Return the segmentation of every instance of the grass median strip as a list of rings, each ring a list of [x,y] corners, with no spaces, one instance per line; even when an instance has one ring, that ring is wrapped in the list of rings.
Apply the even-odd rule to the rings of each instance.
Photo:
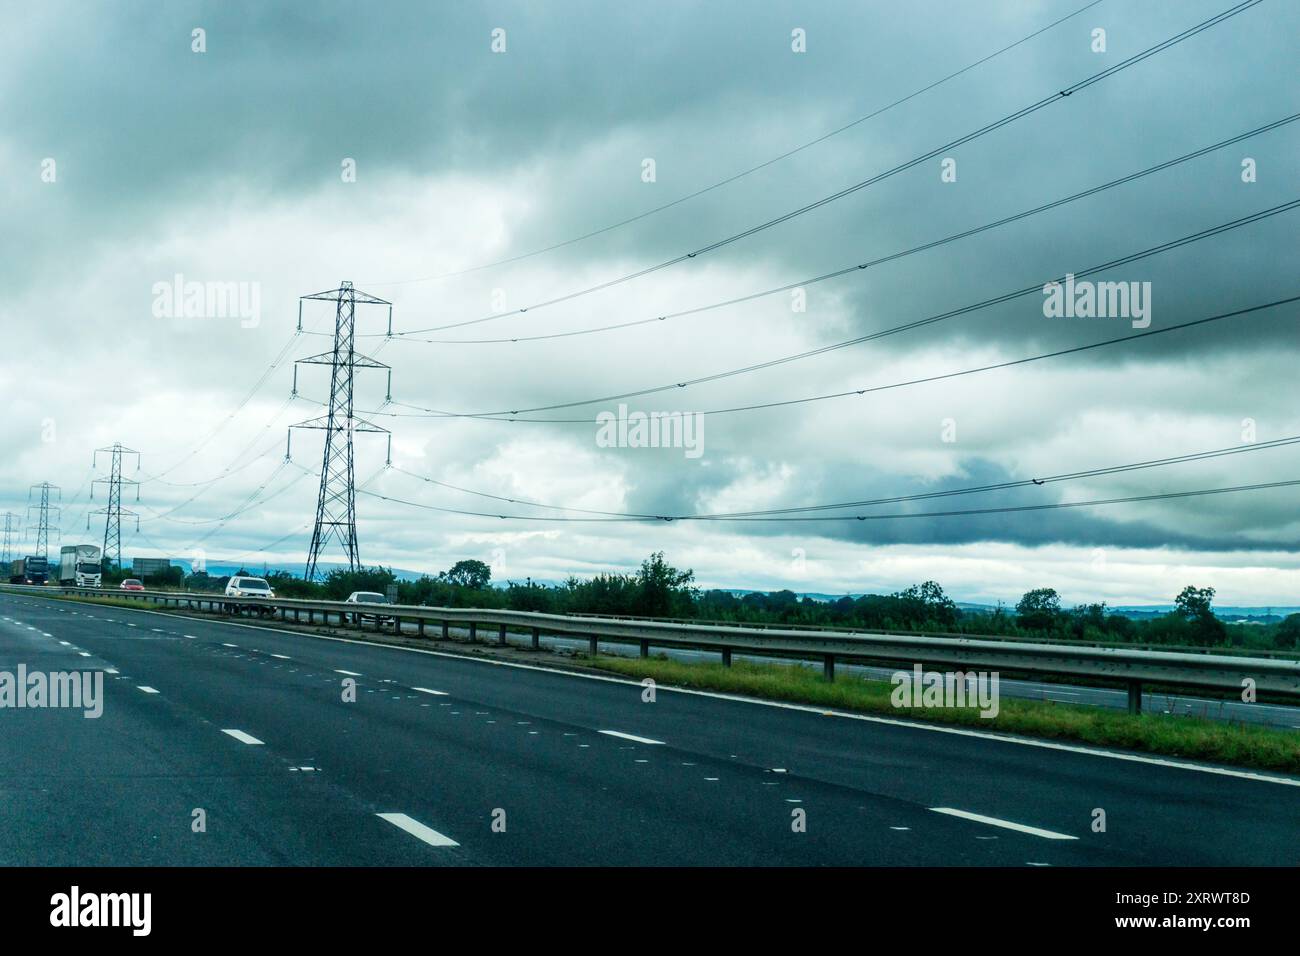
[[[601,656],[584,660],[588,666],[639,679],[651,678],[661,685],[732,693],[919,721],[959,725],[981,730],[1036,737],[1300,774],[1300,733],[1204,718],[1126,713],[1059,702],[1001,698],[997,717],[983,718],[975,708],[895,707],[891,699],[892,683],[843,675],[828,683],[813,668],[735,661],[730,668],[716,663],[690,663],[660,658],[624,658]]]

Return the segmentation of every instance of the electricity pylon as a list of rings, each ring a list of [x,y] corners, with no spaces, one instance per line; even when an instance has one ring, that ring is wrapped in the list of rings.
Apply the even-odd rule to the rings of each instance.
[[[13,559],[12,545],[14,533],[20,528],[20,515],[7,511],[4,515],[3,543],[0,549],[0,564],[8,565]]]
[[[137,472],[140,466],[140,453],[118,443],[95,450],[92,468],[97,466],[97,457],[100,452],[112,455],[109,478],[97,478],[92,481],[90,498],[94,498],[94,485],[106,482],[109,486],[107,507],[90,512],[87,516],[88,529],[90,515],[105,515],[105,527],[102,554],[103,561],[108,562],[111,550],[115,552],[116,567],[121,568],[121,539],[120,522],[123,514],[136,519],[136,530],[139,531],[139,516],[133,511],[123,511],[121,504],[121,486],[125,484],[136,486],[136,500],[139,501],[139,482],[131,479],[123,479],[121,471],[121,462],[124,454],[137,456]]]
[[[61,501],[61,490],[47,481],[30,486],[29,493],[28,514],[28,521],[30,522],[31,510],[36,509],[38,516],[36,526],[36,540],[34,554],[38,556],[48,558],[49,514],[52,507],[55,511],[61,511],[58,505],[50,505],[50,491],[58,492]],[[39,489],[40,493],[39,501],[35,504],[31,503],[32,494]],[[31,526],[29,522],[29,531]]]
[[[305,580],[314,580],[321,552],[332,539],[342,546],[349,570],[355,571],[361,568],[356,528],[353,432],[373,432],[390,435],[387,463],[391,463],[391,435],[388,430],[354,416],[354,377],[357,369],[384,369],[389,373],[385,405],[391,400],[391,367],[355,351],[355,325],[357,304],[388,306],[388,334],[391,335],[392,303],[353,289],[352,282],[344,281],[338,289],[300,297],[298,328],[302,329],[302,302],[308,300],[335,301],[336,307],[333,350],[295,361],[292,396],[297,396],[297,364],[330,365],[331,385],[327,414],[289,427],[285,460],[289,460],[292,428],[324,429],[325,439],[315,520],[305,573]]]

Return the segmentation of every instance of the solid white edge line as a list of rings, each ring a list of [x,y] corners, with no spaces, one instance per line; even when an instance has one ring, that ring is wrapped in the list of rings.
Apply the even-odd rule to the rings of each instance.
[[[957,809],[944,807],[931,807],[930,811],[960,818],[1054,840],[1078,840],[1075,836],[1017,823]]]
[[[970,737],[1017,745],[1204,773],[1273,784],[1300,787],[1300,777],[1288,777],[1100,749],[1036,739],[835,710],[813,706],[660,684],[656,689],[677,693],[895,726],[925,731]],[[564,676],[641,687],[640,681],[597,674],[591,674],[511,661],[503,661],[443,651],[297,631],[232,621],[213,621],[208,618],[136,608],[125,608],[129,611],[266,631],[299,637],[385,648],[484,664],[538,671]],[[37,600],[43,596],[29,595]]]
[[[150,694],[158,694],[159,691],[151,687],[143,685],[137,685],[139,690],[145,693]]]
[[[460,846],[457,842],[425,825],[403,813],[382,812],[375,815],[383,819],[428,844],[437,847],[453,847]]]
[[[263,745],[263,741],[259,740],[240,730],[236,729],[222,729],[222,732],[245,744],[252,745]]]
[[[663,741],[656,740],[613,730],[598,730],[599,733],[622,739],[628,740],[649,745],[665,745]]]

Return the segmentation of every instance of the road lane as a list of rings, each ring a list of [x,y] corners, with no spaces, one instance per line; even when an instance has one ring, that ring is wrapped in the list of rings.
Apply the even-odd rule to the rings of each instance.
[[[105,657],[139,680],[149,679],[201,719],[251,734],[289,765],[322,767],[314,772],[375,813],[402,813],[460,843],[470,859],[490,863],[1050,863],[1054,864],[1295,863],[1298,788],[991,740],[660,690],[654,704],[643,703],[639,685],[233,625],[115,609],[111,626],[54,602],[5,596],[0,608]],[[936,806],[1078,837],[1069,847],[932,811]],[[356,704],[341,701],[344,679],[356,681]],[[506,833],[492,832],[493,811],[504,810]],[[1107,832],[1091,831],[1098,808],[1106,813]],[[806,812],[806,833],[795,832],[794,809]],[[664,744],[646,744],[601,734],[608,730]]]

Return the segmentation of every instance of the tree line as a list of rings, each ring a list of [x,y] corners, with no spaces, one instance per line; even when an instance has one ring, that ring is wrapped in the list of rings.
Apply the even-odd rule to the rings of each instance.
[[[745,593],[696,587],[692,570],[675,568],[657,551],[631,573],[608,572],[583,579],[572,576],[558,586],[526,581],[494,585],[490,565],[475,559],[460,560],[444,572],[401,581],[391,568],[376,567],[355,571],[334,569],[321,582],[308,582],[286,571],[271,571],[265,575],[279,596],[342,600],[354,591],[386,592],[395,585],[397,603],[430,606],[498,608],[561,614],[627,615],[744,624],[784,625],[988,635],[1087,642],[1209,647],[1234,646],[1255,649],[1286,649],[1300,646],[1300,613],[1276,623],[1250,625],[1224,622],[1213,613],[1214,588],[1189,586],[1175,596],[1173,611],[1137,620],[1112,610],[1103,602],[1064,607],[1055,588],[1028,590],[1013,608],[999,606],[993,610],[959,608],[938,583],[929,580],[892,593],[822,600],[785,590]],[[227,578],[189,576],[186,587],[224,588]]]

